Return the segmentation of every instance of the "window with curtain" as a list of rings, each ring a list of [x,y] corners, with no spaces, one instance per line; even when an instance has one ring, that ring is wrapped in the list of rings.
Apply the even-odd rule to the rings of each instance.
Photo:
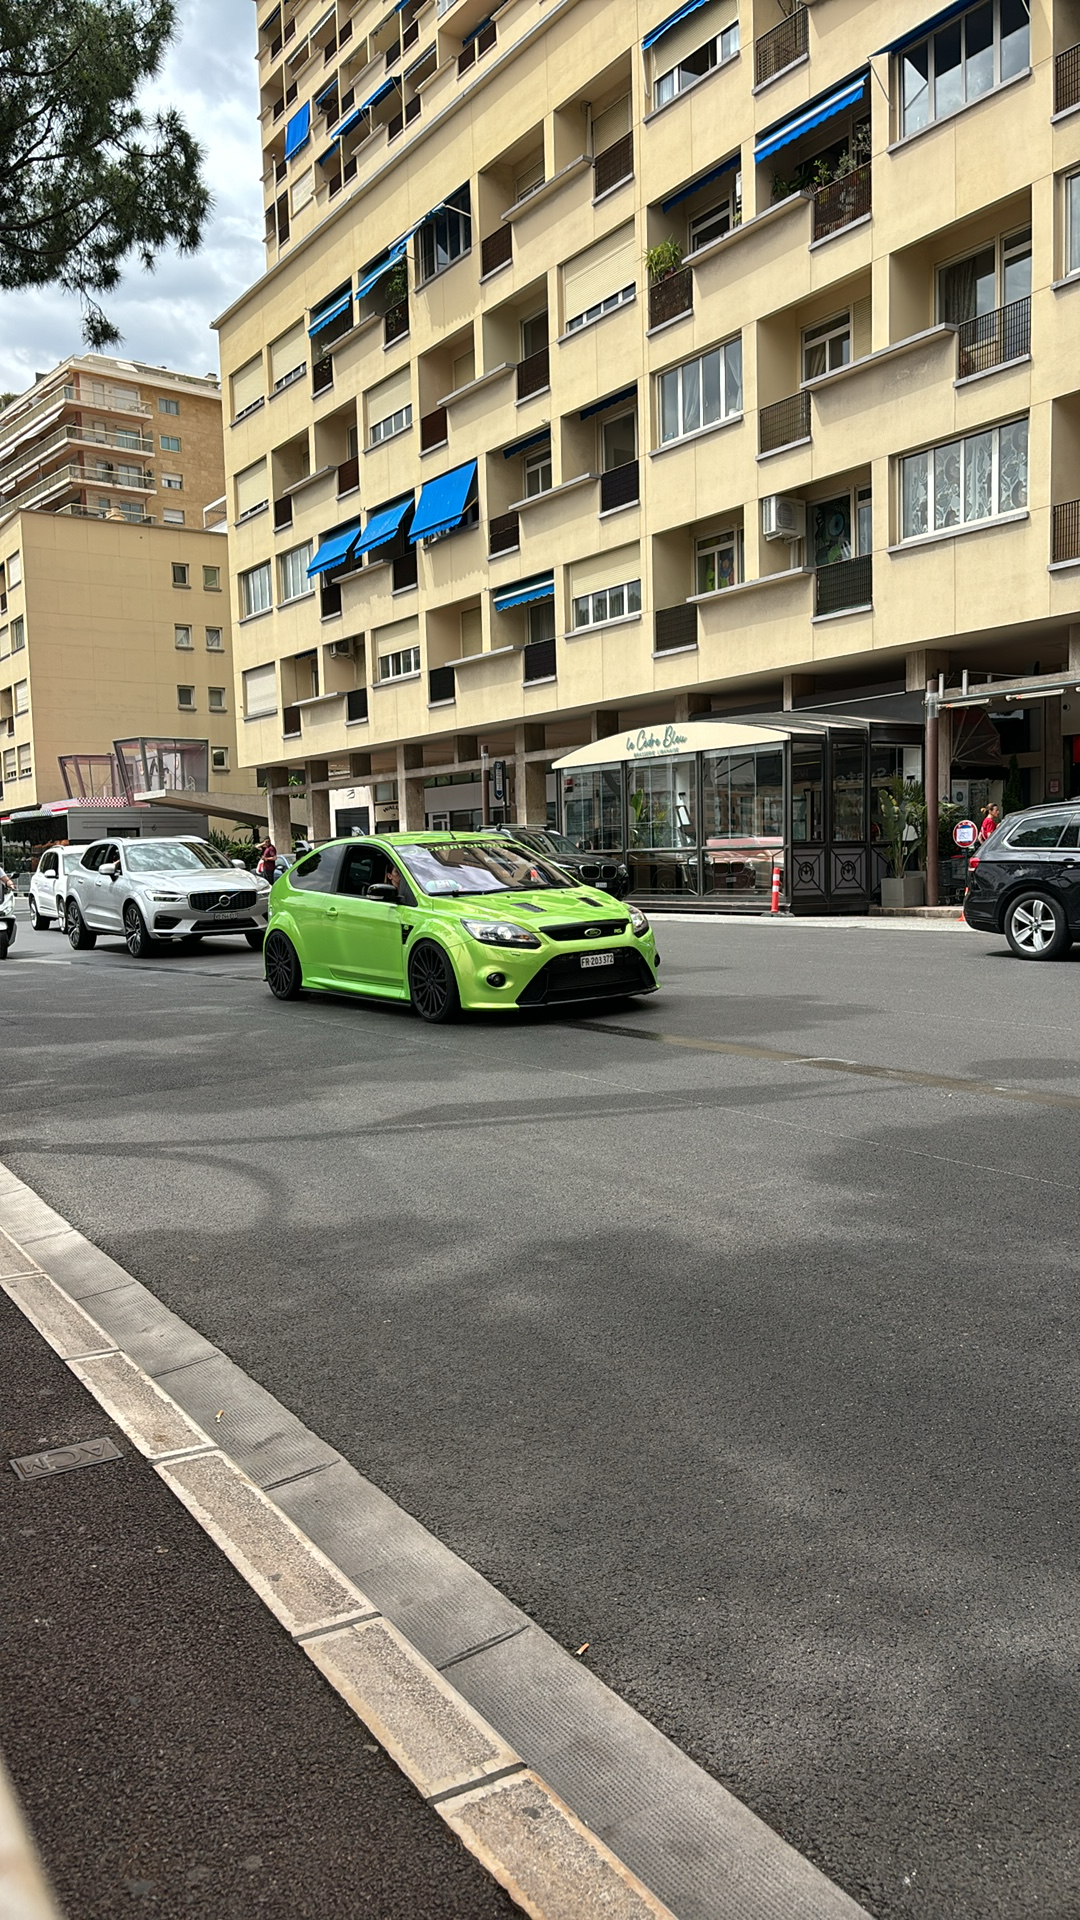
[[[901,462],[901,535],[904,541],[983,522],[1026,508],[1028,501],[1028,422],[1027,417],[907,456]]]
[[[661,445],[671,442],[742,412],[741,338],[737,338],[658,377],[658,412]]]

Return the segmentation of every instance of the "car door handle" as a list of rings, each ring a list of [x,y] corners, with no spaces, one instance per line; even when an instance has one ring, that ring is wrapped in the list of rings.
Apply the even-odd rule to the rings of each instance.
[[[338,910],[333,904],[327,907],[327,914],[331,916],[337,916]]]

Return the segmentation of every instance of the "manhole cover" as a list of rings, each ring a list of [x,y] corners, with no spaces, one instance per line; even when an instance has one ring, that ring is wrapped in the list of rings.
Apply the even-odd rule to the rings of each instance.
[[[120,1451],[110,1439],[104,1438],[49,1449],[39,1453],[11,1460],[10,1465],[17,1476],[24,1482],[52,1476],[72,1470],[122,1458]]]

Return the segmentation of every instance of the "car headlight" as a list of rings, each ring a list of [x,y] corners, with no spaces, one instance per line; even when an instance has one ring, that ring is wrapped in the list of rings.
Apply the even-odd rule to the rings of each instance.
[[[154,902],[175,904],[184,901],[185,896],[176,892],[156,891],[150,896]]]
[[[541,941],[534,933],[510,923],[462,920],[461,924],[465,932],[478,942],[495,946],[537,949],[541,947]]]
[[[649,931],[649,923],[645,914],[637,906],[630,904],[627,909],[633,933],[640,937]]]

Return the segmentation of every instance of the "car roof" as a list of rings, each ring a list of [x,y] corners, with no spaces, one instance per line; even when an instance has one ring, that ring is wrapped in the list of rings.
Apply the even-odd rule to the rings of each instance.
[[[458,833],[446,831],[419,832],[353,836],[335,841],[321,843],[321,845],[371,845],[379,847],[436,846],[471,844],[479,843],[484,837],[482,829],[470,832]]]

